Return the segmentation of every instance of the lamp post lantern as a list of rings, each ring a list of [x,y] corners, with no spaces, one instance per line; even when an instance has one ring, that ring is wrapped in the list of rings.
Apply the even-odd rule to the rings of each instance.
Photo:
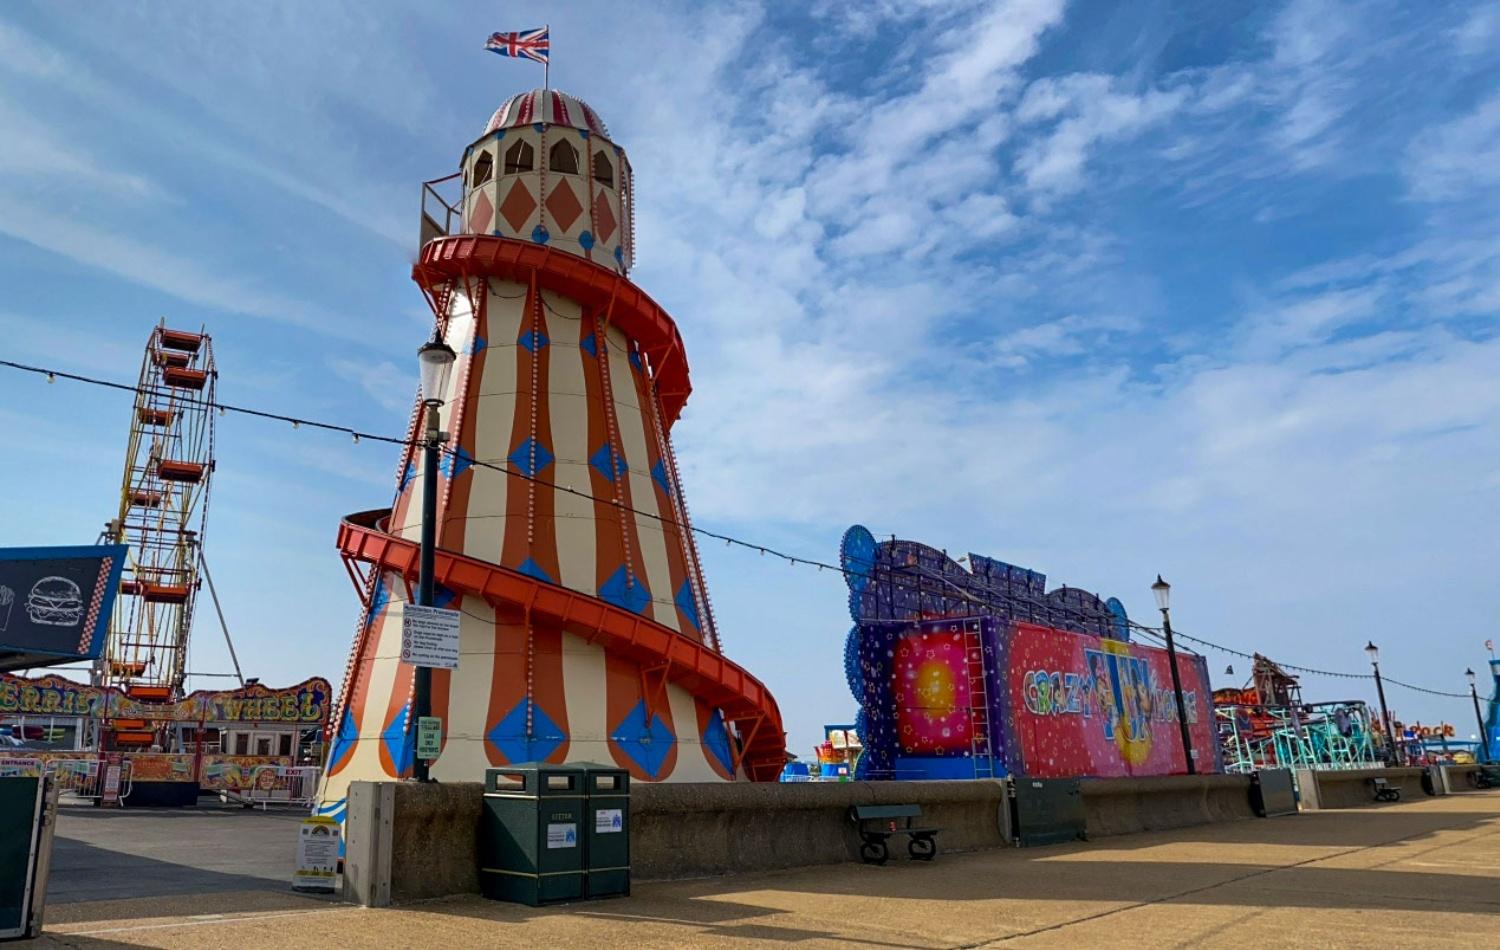
[[[418,595],[418,606],[433,607],[437,504],[437,480],[440,449],[444,437],[440,427],[440,412],[446,393],[448,376],[457,356],[435,329],[433,338],[418,349],[421,392],[426,424],[422,445],[424,453]],[[406,725],[413,733],[420,719],[431,715],[431,668],[418,665],[415,671],[413,710]],[[429,766],[426,760],[414,755],[413,779],[422,782],[429,781]]]
[[[1386,757],[1388,765],[1393,766],[1398,765],[1398,758],[1396,740],[1391,720],[1389,715],[1383,690],[1383,684],[1378,663],[1379,649],[1372,641],[1368,641],[1365,650],[1372,665],[1386,738]]]
[[[1488,760],[1488,741],[1477,693],[1475,672],[1470,668],[1465,670],[1465,673],[1470,689],[1474,712],[1478,729],[1478,747],[1476,751],[1476,761],[1483,763]]]
[[[1188,774],[1196,774],[1196,769],[1183,693],[1181,687],[1177,656],[1169,615],[1170,597],[1170,586],[1159,574],[1155,583],[1150,586],[1163,617],[1163,631],[1166,642],[1182,745]]]

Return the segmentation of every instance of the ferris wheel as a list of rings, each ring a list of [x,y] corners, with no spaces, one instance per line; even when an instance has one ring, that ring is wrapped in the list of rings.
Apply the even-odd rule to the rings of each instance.
[[[213,409],[217,374],[209,335],[167,328],[163,323],[154,328],[145,349],[131,420],[117,516],[104,531],[114,542],[128,545],[129,553],[114,611],[107,646],[95,676],[101,685],[121,687],[132,697],[147,700],[175,700],[181,696],[186,672],[187,648],[200,579],[199,568],[214,462],[215,421]],[[119,745],[151,742],[151,735],[116,735]]]

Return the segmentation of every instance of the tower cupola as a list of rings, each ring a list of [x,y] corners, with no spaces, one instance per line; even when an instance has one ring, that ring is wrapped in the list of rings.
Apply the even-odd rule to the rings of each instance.
[[[511,97],[493,114],[482,136],[466,148],[462,161],[461,233],[513,238],[560,249],[624,273],[633,265],[633,179],[625,151],[611,140],[606,125],[587,103],[562,91],[537,89]]]

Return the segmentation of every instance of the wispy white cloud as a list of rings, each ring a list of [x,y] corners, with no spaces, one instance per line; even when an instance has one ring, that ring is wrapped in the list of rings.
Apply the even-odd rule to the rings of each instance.
[[[1073,314],[1043,323],[1038,323],[1005,333],[988,345],[996,366],[1011,369],[1020,369],[1037,360],[1060,357],[1075,357],[1111,348],[1115,341],[1111,338],[1140,331],[1140,320],[1126,317],[1099,315],[1085,317]]]
[[[1493,44],[1500,35],[1500,9],[1491,4],[1478,4],[1468,11],[1468,17],[1452,33],[1453,39],[1458,50],[1466,56],[1473,56],[1494,48]]]
[[[1063,77],[1039,79],[1028,88],[1016,110],[1017,121],[1028,124],[1054,123],[1044,138],[1034,140],[1021,150],[1015,168],[1029,190],[1044,193],[1067,193],[1081,189],[1089,150],[1097,145],[1128,137],[1168,118],[1187,98],[1186,90],[1148,90],[1138,95],[1121,90],[1115,78],[1094,74],[1075,74]]]
[[[158,290],[180,300],[206,308],[276,321],[350,339],[360,339],[357,328],[345,319],[312,305],[228,272],[216,270],[197,259],[191,258],[115,233],[60,216],[58,212],[0,194],[0,233],[75,261],[85,267],[108,272],[134,284]]]
[[[330,359],[329,365],[338,377],[353,383],[378,404],[390,409],[409,408],[416,385],[416,380],[412,372],[403,370],[387,359],[374,362],[352,360],[345,358]]]
[[[1415,197],[1430,200],[1453,199],[1493,192],[1500,183],[1500,94],[1493,94],[1465,115],[1427,130],[1409,147],[1405,172]]]
[[[65,142],[49,131],[46,124],[16,109],[0,97],[0,138],[7,143],[0,155],[0,180],[10,188],[45,193],[53,200],[75,202],[87,197],[139,202],[144,200],[163,201],[170,197],[145,176],[111,167],[101,157],[97,142],[86,137]]]

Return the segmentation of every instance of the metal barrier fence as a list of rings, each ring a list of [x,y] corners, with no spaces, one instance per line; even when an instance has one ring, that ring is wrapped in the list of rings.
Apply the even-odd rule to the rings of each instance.
[[[97,759],[48,759],[45,763],[46,773],[53,777],[63,796],[78,799],[92,800],[100,798],[103,791],[104,763]],[[122,774],[120,790],[122,799],[128,792],[128,777]]]
[[[311,808],[316,799],[320,768],[308,766],[282,766],[266,765],[255,769],[250,786],[237,789],[219,789],[221,799],[235,801],[248,806],[259,806],[264,810],[271,805],[283,805]]]
[[[301,766],[295,767],[279,766],[275,768],[276,774],[276,790],[286,792],[286,797],[282,800],[289,804],[311,807],[315,801],[319,781],[320,769],[312,766]]]
[[[101,798],[105,794],[111,768],[116,769],[114,780],[114,793],[120,800],[128,795],[130,788],[130,771],[127,763],[112,764],[96,759],[45,757],[6,757],[0,760],[0,776],[46,775],[65,800],[93,800]]]
[[[48,776],[59,790],[64,800],[105,800],[110,803],[121,803],[130,796],[137,770],[133,766],[131,754],[122,754],[117,759],[7,756],[0,756],[0,776]],[[310,808],[315,801],[321,769],[311,766],[260,765],[248,776],[249,781],[243,788],[203,788],[204,793],[218,792],[225,797],[250,805],[286,805]]]

